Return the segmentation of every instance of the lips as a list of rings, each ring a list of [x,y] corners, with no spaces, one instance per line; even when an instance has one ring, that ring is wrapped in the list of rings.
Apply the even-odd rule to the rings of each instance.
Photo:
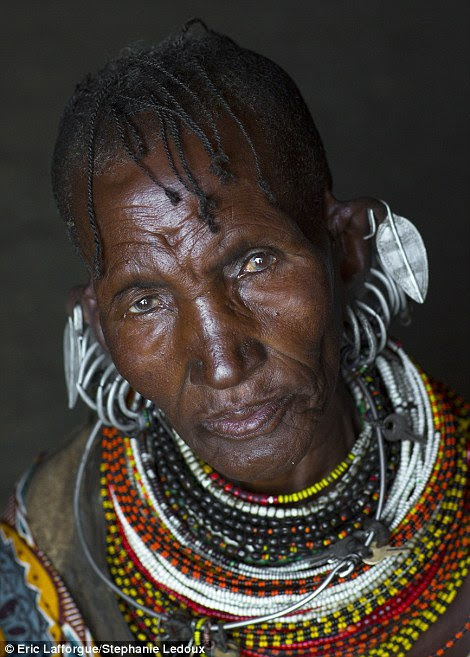
[[[284,416],[293,397],[289,396],[276,399],[272,399],[231,410],[206,419],[201,423],[204,428],[210,432],[223,437],[234,438],[246,438],[253,437],[270,433],[276,428]]]

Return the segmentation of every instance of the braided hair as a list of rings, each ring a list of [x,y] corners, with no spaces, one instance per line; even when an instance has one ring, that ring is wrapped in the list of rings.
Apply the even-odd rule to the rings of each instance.
[[[281,68],[268,59],[238,46],[229,38],[210,30],[199,19],[193,19],[178,33],[154,47],[127,49],[93,76],[89,75],[76,88],[63,113],[53,157],[52,174],[53,191],[59,211],[65,222],[71,238],[80,253],[77,229],[72,209],[77,176],[86,172],[86,205],[95,245],[93,273],[98,278],[102,272],[102,244],[94,207],[93,188],[95,175],[111,164],[129,159],[160,187],[174,206],[181,200],[178,192],[165,184],[145,164],[145,157],[157,140],[161,142],[172,171],[183,187],[197,198],[200,217],[214,233],[217,229],[214,216],[215,200],[206,195],[187,161],[183,144],[185,131],[195,135],[200,141],[210,160],[210,169],[223,185],[235,179],[217,124],[219,117],[228,118],[238,130],[252,157],[258,186],[272,205],[282,205],[283,197],[294,196],[301,204],[303,191],[308,188],[314,203],[320,203],[324,189],[331,186],[331,177],[322,142],[306,105],[293,81]],[[265,175],[258,151],[261,147],[273,161],[281,187],[276,199]],[[257,149],[246,122],[246,116],[262,140]]]

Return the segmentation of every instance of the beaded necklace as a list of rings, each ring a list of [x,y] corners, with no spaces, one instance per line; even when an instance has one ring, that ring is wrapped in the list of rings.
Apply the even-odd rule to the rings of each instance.
[[[176,435],[171,435],[156,423],[138,437],[129,438],[110,428],[103,431],[102,491],[107,528],[107,551],[111,575],[121,590],[141,604],[170,617],[170,621],[162,623],[121,601],[120,606],[132,632],[139,640],[156,641],[172,631],[174,636],[193,619],[196,641],[202,637],[205,620],[224,621],[253,618],[299,600],[322,581],[332,566],[320,557],[345,538],[361,530],[372,516],[378,496],[377,461],[368,423],[347,458],[321,481],[302,492],[288,496],[259,496],[234,487],[200,461]],[[389,491],[383,515],[391,532],[390,543],[411,548],[372,566],[363,564],[348,576],[333,583],[316,598],[315,603],[275,622],[248,626],[230,633],[245,655],[405,655],[419,636],[446,610],[465,576],[466,560],[463,498],[466,470],[462,441],[456,437],[452,414],[440,390],[432,387],[425,375],[420,375],[401,349],[391,344],[388,352],[376,360],[379,376],[364,374],[369,389],[375,395],[378,407],[406,414],[414,432],[427,438],[425,444],[406,442],[387,444],[387,483]],[[359,386],[351,378],[348,382],[357,404],[363,404]],[[382,388],[388,396],[381,400]]]

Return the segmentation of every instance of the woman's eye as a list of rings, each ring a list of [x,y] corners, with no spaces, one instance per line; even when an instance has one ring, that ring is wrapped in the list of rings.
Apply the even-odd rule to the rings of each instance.
[[[160,303],[157,297],[148,296],[142,298],[136,302],[129,308],[129,312],[133,314],[142,314],[154,309],[158,307]]]
[[[272,254],[261,252],[254,254],[247,259],[243,265],[242,269],[238,275],[240,277],[246,274],[254,273],[262,271],[268,268],[275,262],[276,258]]]

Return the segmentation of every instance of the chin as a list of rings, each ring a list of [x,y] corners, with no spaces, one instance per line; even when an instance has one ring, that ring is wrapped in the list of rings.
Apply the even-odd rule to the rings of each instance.
[[[261,481],[269,483],[285,476],[294,469],[309,451],[312,446],[315,422],[311,421],[296,427],[283,423],[275,430],[268,434],[242,439],[230,439],[212,435],[198,436],[198,440],[188,443],[196,454],[224,477],[230,480],[239,482],[249,489],[251,484]]]

